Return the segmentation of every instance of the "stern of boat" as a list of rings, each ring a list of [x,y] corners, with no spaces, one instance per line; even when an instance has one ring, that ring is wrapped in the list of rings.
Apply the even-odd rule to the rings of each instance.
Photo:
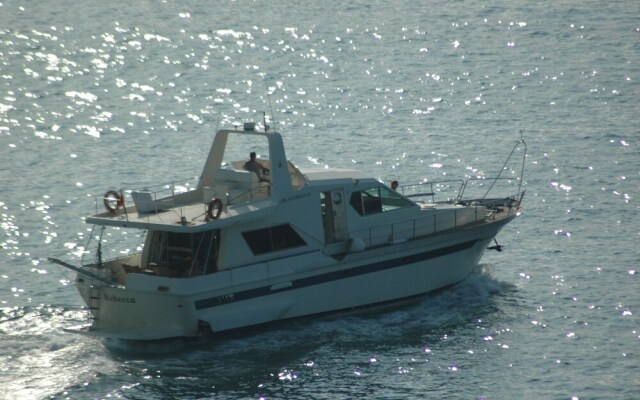
[[[92,323],[87,333],[94,336],[133,340],[150,340],[174,337],[181,337],[196,336],[198,332],[198,321],[189,310],[187,303],[183,297],[160,292],[158,294],[132,291],[125,288],[105,285],[76,285],[79,292],[92,315]]]

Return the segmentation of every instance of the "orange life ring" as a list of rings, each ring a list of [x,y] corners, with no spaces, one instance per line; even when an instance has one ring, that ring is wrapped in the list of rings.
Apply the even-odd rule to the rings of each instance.
[[[221,200],[217,198],[213,198],[209,203],[207,209],[207,216],[209,220],[214,219],[218,219],[220,216],[223,210],[223,204]],[[215,214],[214,213],[214,209],[215,211],[216,209]]]
[[[115,214],[119,208],[124,208],[124,197],[117,192],[112,190],[106,193],[103,198],[105,208],[111,213]],[[115,201],[115,207],[111,205]]]

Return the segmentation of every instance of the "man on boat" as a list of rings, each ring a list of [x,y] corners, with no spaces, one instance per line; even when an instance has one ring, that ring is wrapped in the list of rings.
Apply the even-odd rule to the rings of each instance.
[[[266,182],[270,181],[264,176],[269,174],[269,169],[265,167],[260,163],[256,159],[256,153],[251,151],[250,155],[250,159],[244,165],[244,169],[248,171],[256,173],[258,177],[261,182]]]

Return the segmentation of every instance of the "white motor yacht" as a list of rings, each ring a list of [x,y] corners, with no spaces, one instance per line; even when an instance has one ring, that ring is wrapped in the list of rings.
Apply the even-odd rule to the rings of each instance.
[[[158,190],[113,190],[96,200],[103,210],[85,219],[94,226],[95,251],[91,261],[82,260],[79,266],[55,258],[49,260],[78,272],[75,283],[93,318],[83,332],[93,335],[132,340],[148,340],[196,336],[228,331],[289,319],[368,307],[407,300],[461,281],[477,266],[486,248],[502,249],[494,240],[500,230],[519,214],[524,193],[521,173],[508,177],[511,194],[494,197],[487,196],[501,178],[459,182],[454,195],[437,201],[444,188],[453,188],[453,182],[428,182],[401,186],[394,190],[379,181],[352,169],[300,169],[287,160],[282,136],[275,131],[257,130],[255,124],[245,124],[242,129],[218,130],[197,184],[190,190],[180,192],[167,185]],[[225,161],[227,148],[236,136],[250,142],[262,142],[268,156],[256,160],[263,168],[247,171],[244,161]],[[138,253],[110,258],[104,249],[112,239],[104,231],[112,228],[134,230],[142,240]],[[470,184],[488,188],[487,195],[469,199],[463,197]],[[526,154],[526,146],[521,139],[508,157],[517,151]]]

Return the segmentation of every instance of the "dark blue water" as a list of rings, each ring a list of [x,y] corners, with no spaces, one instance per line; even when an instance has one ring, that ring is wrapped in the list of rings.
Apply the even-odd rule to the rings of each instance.
[[[639,214],[640,2],[479,2],[298,2],[241,0],[218,2],[0,2],[0,399],[159,398],[192,399],[319,399],[352,398],[569,399],[636,398],[640,392],[640,219]],[[144,347],[68,334],[64,327],[87,322],[88,316],[72,283],[73,275],[45,261],[50,256],[77,263],[91,229],[82,219],[95,210],[94,197],[114,188],[137,187],[192,178],[199,174],[216,128],[259,119],[263,111],[272,115],[287,144],[289,157],[300,166],[356,167],[382,180],[403,182],[495,174],[522,132],[529,145],[524,213],[498,236],[506,251],[487,254],[480,269],[464,282],[404,307],[364,314],[298,321],[218,340],[159,342]]]

